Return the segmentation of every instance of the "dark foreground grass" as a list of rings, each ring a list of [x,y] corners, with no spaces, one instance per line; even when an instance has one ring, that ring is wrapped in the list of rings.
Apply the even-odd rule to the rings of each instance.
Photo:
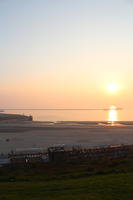
[[[0,200],[55,200],[69,200],[67,199],[74,200],[132,200],[133,198],[133,173],[129,172],[131,173],[104,175],[82,178],[66,180],[47,181],[20,182],[10,182],[0,183]]]
[[[133,200],[133,169],[132,164],[133,158],[129,159],[114,161],[113,162],[108,160],[100,161],[93,162],[89,164],[88,163],[84,163],[54,164],[38,164],[26,166],[9,166],[0,169],[0,200]]]

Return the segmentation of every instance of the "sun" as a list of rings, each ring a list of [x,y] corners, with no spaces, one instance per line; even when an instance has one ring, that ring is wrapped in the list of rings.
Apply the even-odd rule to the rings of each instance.
[[[107,89],[108,93],[114,94],[118,92],[120,88],[120,86],[116,83],[111,83],[107,85]]]

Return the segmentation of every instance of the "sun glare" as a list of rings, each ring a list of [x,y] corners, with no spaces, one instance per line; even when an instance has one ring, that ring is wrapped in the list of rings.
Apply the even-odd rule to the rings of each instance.
[[[113,94],[117,92],[118,92],[119,88],[120,89],[119,85],[115,83],[110,83],[112,84],[107,85],[107,90],[108,92]]]
[[[112,123],[116,122],[117,120],[117,111],[115,106],[111,106],[109,112],[109,116],[108,121]]]

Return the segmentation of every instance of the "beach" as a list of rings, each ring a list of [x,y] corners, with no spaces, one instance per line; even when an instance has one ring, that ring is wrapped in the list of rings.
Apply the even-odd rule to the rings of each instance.
[[[114,145],[123,144],[133,144],[133,125],[124,125],[120,124],[116,126],[108,126],[101,123],[95,122],[55,122],[42,122],[30,121],[28,122],[13,122],[15,123],[7,122],[1,122],[0,127],[0,153],[8,153],[13,150],[24,148],[38,148],[40,147],[46,149],[50,146],[55,145],[61,144],[72,145],[80,145],[85,147],[98,146]]]

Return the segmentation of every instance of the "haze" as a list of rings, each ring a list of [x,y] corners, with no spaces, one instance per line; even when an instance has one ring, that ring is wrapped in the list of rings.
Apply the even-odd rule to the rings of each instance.
[[[132,78],[133,72],[133,1],[123,0],[46,0],[24,0],[20,1],[16,0],[0,0],[0,73],[1,77],[0,82],[0,108],[100,108],[109,107],[113,105],[117,107],[124,107],[119,116],[119,120],[133,120],[132,116],[133,108],[132,104],[133,100],[133,88],[132,90],[133,80]],[[121,88],[114,94],[107,92],[106,88],[109,83],[117,83]],[[96,113],[92,112],[93,118]]]

